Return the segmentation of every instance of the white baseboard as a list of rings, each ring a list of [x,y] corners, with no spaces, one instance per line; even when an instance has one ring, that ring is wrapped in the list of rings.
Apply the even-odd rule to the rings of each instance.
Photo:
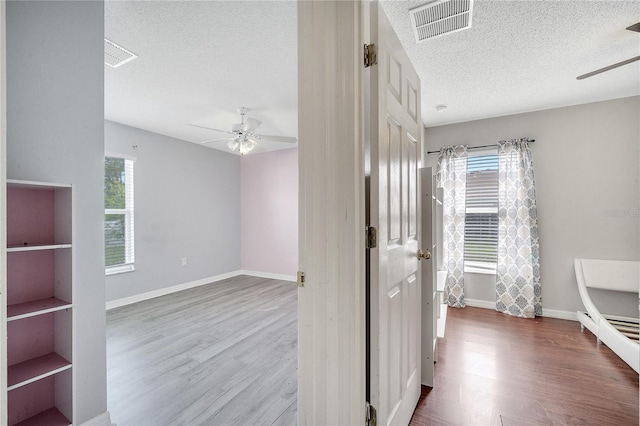
[[[80,426],[115,426],[115,425],[111,423],[109,411],[105,411],[105,412],[87,421]]]
[[[543,308],[543,315],[541,316],[552,318],[567,320],[577,321],[577,317],[576,312],[565,311],[561,310],[549,309]],[[468,306],[495,310],[495,302],[475,299],[471,299],[465,298],[466,304]]]
[[[276,274],[272,273],[255,271],[245,270],[240,270],[240,275],[245,275],[258,277],[279,280],[295,282],[297,281],[297,277],[293,275]]]
[[[297,281],[297,277],[293,276],[263,272],[244,270],[237,270],[231,272],[201,279],[140,294],[112,301],[106,302],[106,310],[109,310],[132,304],[177,292],[227,279],[241,275],[245,275],[271,279],[281,280],[295,282]]]
[[[144,293],[112,301],[106,302],[106,310],[109,310],[158,297],[181,291],[192,288],[208,284],[237,276],[242,274],[240,270],[201,279],[189,282]]]
[[[578,321],[577,315],[576,311],[571,312],[567,311],[543,308],[543,316],[552,318],[561,319],[565,320]]]
[[[495,310],[495,302],[488,301],[476,299],[473,299],[465,298],[466,305],[468,306]]]

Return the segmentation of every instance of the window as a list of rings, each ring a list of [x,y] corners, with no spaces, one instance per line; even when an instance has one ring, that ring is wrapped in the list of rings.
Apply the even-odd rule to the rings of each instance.
[[[104,193],[105,197],[105,265],[107,275],[134,270],[134,233],[133,160],[115,157],[105,157]]]
[[[484,151],[474,155],[469,155],[467,162],[466,217],[464,250],[465,264],[465,272],[495,273],[497,258],[498,228],[498,155]]]

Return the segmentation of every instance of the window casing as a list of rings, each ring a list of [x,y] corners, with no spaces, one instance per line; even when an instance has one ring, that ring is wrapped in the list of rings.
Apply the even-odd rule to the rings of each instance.
[[[465,267],[465,272],[470,272],[494,274],[496,270],[498,235],[498,157],[496,151],[481,151],[468,156],[467,163],[466,218],[465,223],[465,245],[464,249]]]
[[[134,159],[108,156],[105,159],[105,173],[104,184],[105,206],[105,271],[107,275],[135,270],[134,221]]]

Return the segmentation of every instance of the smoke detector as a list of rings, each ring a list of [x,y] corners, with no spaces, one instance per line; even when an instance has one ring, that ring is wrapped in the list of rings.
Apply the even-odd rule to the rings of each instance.
[[[111,66],[112,68],[116,68],[138,57],[137,55],[109,40],[105,38],[104,41],[104,60],[105,64]]]
[[[409,10],[412,25],[417,44],[423,42],[429,39],[464,30],[471,27],[472,19],[473,0],[437,0]]]

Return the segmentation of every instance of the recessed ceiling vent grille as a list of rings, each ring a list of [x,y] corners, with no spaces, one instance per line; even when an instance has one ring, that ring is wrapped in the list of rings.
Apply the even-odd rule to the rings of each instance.
[[[137,55],[120,46],[105,38],[104,41],[104,60],[106,64],[114,68],[118,67],[138,57]]]
[[[473,0],[437,0],[410,10],[409,11],[414,32],[416,38],[416,42],[422,42],[429,39],[470,28],[472,21],[472,16]]]

